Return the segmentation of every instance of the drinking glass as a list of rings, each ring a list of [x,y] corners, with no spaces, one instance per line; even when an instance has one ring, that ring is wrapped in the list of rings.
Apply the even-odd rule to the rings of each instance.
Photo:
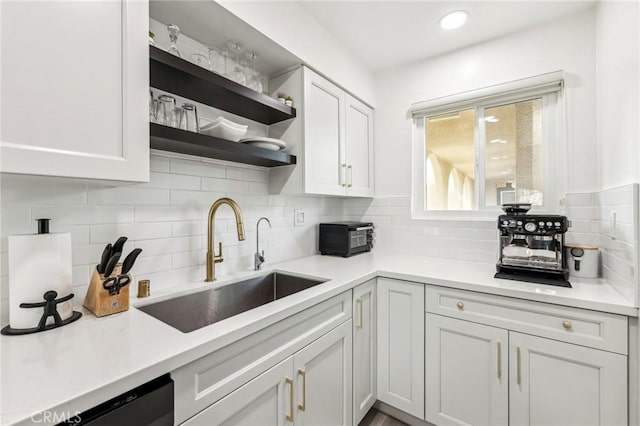
[[[170,42],[170,46],[167,50],[167,52],[172,54],[178,57],[182,58],[181,54],[177,46],[177,42],[180,31],[179,27],[173,24],[167,26],[169,34]]]
[[[211,66],[209,58],[205,55],[201,53],[195,53],[191,55],[192,62],[201,67],[205,69],[210,70]]]
[[[179,128],[181,129],[198,133],[199,131],[199,124],[196,105],[186,103],[182,105],[182,109],[180,117]]]
[[[239,55],[242,50],[242,46],[238,42],[230,41],[227,45],[232,52],[235,53],[235,66],[229,74],[229,78],[234,81],[245,86],[247,82],[247,78],[240,65],[239,59]]]
[[[230,54],[228,50],[227,49],[223,49],[219,52],[222,58],[222,75],[228,78],[230,78]]]
[[[157,102],[159,102],[155,99],[153,91],[150,88],[149,93],[150,93],[149,104],[149,116],[150,122],[156,122],[157,106]]]
[[[252,61],[252,69],[251,78],[248,79],[247,83],[247,87],[258,92],[262,92],[263,88],[262,83],[260,80],[255,68],[255,63],[258,57],[257,53],[254,51],[249,51],[244,54],[248,59]]]
[[[219,51],[215,46],[211,45],[207,45],[208,53],[208,57],[210,66],[209,70],[219,74],[224,75],[226,71],[225,66],[225,58],[221,55]]]
[[[165,95],[160,95],[158,99],[156,115],[156,119],[158,123],[167,126],[176,127],[176,115],[175,111],[176,107],[176,101],[173,96]]]

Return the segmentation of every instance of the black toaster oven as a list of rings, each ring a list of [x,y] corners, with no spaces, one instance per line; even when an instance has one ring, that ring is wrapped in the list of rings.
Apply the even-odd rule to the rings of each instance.
[[[337,222],[333,223],[321,223],[319,226],[319,250],[322,255],[334,255],[346,257],[359,253],[370,251],[373,246],[373,223],[367,222]]]

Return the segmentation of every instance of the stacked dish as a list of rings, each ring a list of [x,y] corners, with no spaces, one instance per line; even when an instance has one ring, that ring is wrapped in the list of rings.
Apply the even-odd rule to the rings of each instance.
[[[226,119],[222,117],[220,117],[207,124],[200,126],[200,133],[236,142],[240,141],[241,138],[246,135],[248,129],[248,125],[242,125]]]
[[[243,143],[257,147],[275,151],[278,151],[286,148],[286,143],[279,139],[264,137],[250,137],[239,140],[239,142]]]

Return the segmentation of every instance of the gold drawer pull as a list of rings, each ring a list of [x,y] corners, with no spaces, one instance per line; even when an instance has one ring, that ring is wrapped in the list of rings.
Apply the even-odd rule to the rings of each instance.
[[[290,387],[290,407],[289,414],[286,415],[286,420],[293,423],[293,412],[294,398],[293,379],[288,377],[285,377],[285,381]]]
[[[464,303],[460,301],[456,303],[456,305],[459,310],[463,310],[464,306]]]
[[[566,320],[564,322],[563,320],[562,326],[567,330],[573,329],[572,328],[572,323],[570,321]]]
[[[298,406],[298,407],[301,411],[305,411],[306,409],[306,371],[303,369],[298,369],[298,373],[302,378],[302,401]]]
[[[497,343],[497,378],[500,379],[501,379],[501,343],[499,340]]]
[[[359,316],[359,321],[355,326],[356,330],[364,328],[363,327],[363,306],[362,299],[358,298],[356,301],[356,306],[358,310]]]
[[[516,381],[517,385],[521,385],[521,351],[519,346],[517,346],[516,349],[517,366],[516,377]]]

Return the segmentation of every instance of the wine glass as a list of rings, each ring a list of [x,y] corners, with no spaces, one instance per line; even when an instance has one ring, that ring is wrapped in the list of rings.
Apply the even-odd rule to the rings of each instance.
[[[210,60],[209,60],[207,56],[201,53],[195,53],[191,55],[192,62],[193,62],[200,67],[204,68],[205,69],[210,70],[211,66]]]
[[[259,78],[255,68],[255,63],[258,57],[257,53],[254,51],[248,51],[244,54],[248,59],[252,61],[252,74],[251,78],[247,81],[247,87],[258,92],[262,92],[263,88],[262,83]]]
[[[219,51],[222,58],[222,75],[228,78],[230,78],[229,66],[230,59],[229,61],[230,54],[228,50],[227,49],[223,49]]]
[[[173,24],[169,24],[167,28],[169,33],[170,42],[170,46],[167,50],[167,52],[176,56],[182,58],[180,51],[177,47],[177,43],[178,37],[180,33],[180,30],[178,26]]]
[[[235,53],[235,66],[229,74],[229,78],[234,81],[245,86],[247,82],[247,78],[240,65],[239,59],[239,55],[242,50],[242,46],[238,42],[230,41],[227,45],[232,52]]]
[[[209,63],[210,65],[209,70],[216,73],[220,74],[224,74],[226,71],[225,66],[225,62],[224,58],[220,53],[218,49],[213,45],[207,45]]]

